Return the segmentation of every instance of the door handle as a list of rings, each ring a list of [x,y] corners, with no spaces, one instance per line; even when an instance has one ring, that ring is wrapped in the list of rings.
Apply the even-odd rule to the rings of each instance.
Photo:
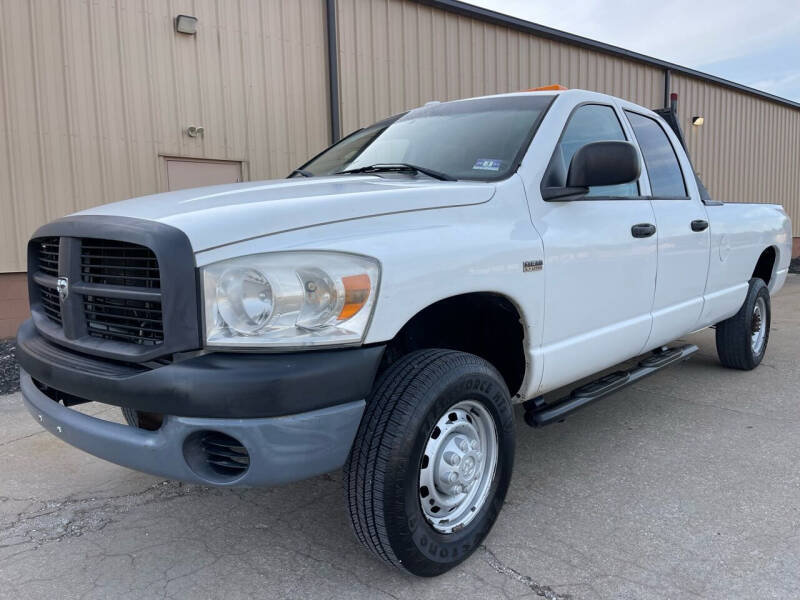
[[[699,232],[703,231],[708,228],[709,224],[706,220],[693,220],[691,223],[691,229],[695,232]]]
[[[656,231],[656,226],[652,224],[646,223],[642,223],[631,226],[631,232],[634,238],[644,238],[652,236]]]

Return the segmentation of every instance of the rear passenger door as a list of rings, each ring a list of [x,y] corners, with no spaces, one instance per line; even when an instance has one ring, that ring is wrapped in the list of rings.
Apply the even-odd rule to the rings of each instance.
[[[643,156],[657,230],[658,262],[655,295],[652,310],[653,324],[647,347],[655,348],[691,331],[697,326],[703,307],[705,287],[709,264],[710,234],[706,209],[697,195],[691,198],[688,177],[692,175],[691,167],[674,135],[670,136],[662,123],[651,116],[627,110],[625,112]],[[683,157],[683,166],[679,157]]]

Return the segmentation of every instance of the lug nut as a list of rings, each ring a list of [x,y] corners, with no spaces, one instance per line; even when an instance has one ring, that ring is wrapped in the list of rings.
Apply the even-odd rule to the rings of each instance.
[[[454,452],[447,451],[444,455],[444,459],[446,463],[452,466],[456,466],[460,463],[461,459],[459,455]]]
[[[470,446],[472,450],[476,450],[478,448],[478,444],[477,440],[472,440]]]
[[[448,483],[453,484],[458,480],[458,474],[452,471],[447,474],[447,479]]]
[[[466,439],[462,438],[458,441],[458,446],[461,451],[464,452],[468,452],[470,448],[468,443]]]

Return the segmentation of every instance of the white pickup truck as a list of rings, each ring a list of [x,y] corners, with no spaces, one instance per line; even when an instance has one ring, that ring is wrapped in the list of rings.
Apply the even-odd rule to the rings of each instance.
[[[512,404],[524,403],[526,422],[537,427],[563,419],[567,413],[690,355],[696,346],[666,344],[693,331],[715,325],[718,356],[725,367],[751,370],[763,359],[770,331],[770,297],[784,284],[790,260],[791,224],[780,205],[711,202],[693,171],[672,112],[657,113],[608,95],[573,90],[519,93],[427,105],[354,132],[283,179],[171,192],[97,207],[42,226],[29,243],[29,277],[32,318],[18,330],[18,352],[25,403],[38,422],[65,441],[107,460],[164,477],[217,486],[279,484],[342,468],[349,512],[357,538],[382,560],[423,577],[443,573],[466,558],[482,542],[501,509],[511,477],[516,440]],[[128,425],[100,420],[70,408],[88,400],[122,407]],[[542,395],[589,377],[595,379],[546,402]],[[640,361],[607,375],[609,368],[638,357]]]

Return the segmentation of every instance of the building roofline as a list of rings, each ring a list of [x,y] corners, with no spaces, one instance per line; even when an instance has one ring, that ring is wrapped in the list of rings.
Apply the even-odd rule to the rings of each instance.
[[[613,55],[685,75],[762,98],[791,108],[800,109],[800,103],[759,90],[716,76],[609,44],[542,25],[457,0],[415,0],[421,4],[427,5],[464,16],[515,29],[527,33]]]

